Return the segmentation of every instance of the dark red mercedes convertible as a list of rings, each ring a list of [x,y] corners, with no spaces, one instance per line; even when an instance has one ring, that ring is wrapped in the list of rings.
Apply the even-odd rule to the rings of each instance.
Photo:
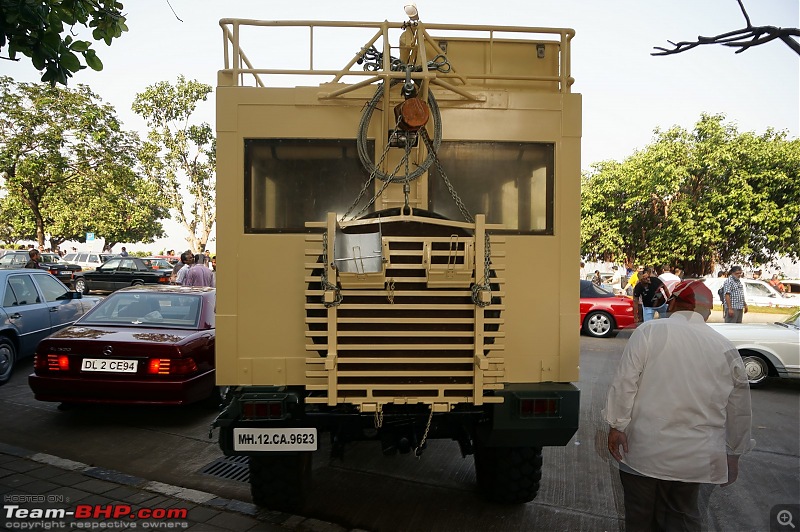
[[[38,400],[65,403],[101,403],[179,405],[205,400],[213,402],[218,396],[215,380],[215,289],[202,287],[158,286],[128,287],[111,294],[75,323],[41,341],[36,351],[34,362],[34,373],[29,376],[29,384]]]

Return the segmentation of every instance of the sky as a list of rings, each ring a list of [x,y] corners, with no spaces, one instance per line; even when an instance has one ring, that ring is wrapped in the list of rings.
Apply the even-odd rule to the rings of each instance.
[[[768,128],[787,132],[790,138],[798,138],[800,127],[800,56],[779,40],[736,54],[733,49],[716,45],[701,46],[684,53],[661,57],[650,56],[655,46],[668,46],[668,41],[694,40],[698,35],[711,36],[746,26],[737,0],[494,0],[490,2],[470,0],[417,0],[417,5],[422,22],[572,28],[577,32],[572,42],[572,91],[583,94],[582,169],[602,160],[622,160],[648,145],[654,138],[653,130],[679,126],[691,130],[702,113],[722,114],[741,131],[764,132]],[[404,21],[403,0],[293,0],[123,0],[129,31],[107,47],[103,42],[93,45],[105,66],[101,73],[85,69],[69,81],[88,85],[101,99],[114,105],[126,128],[146,134],[144,122],[129,109],[136,94],[161,81],[175,82],[180,75],[216,86],[216,72],[223,67],[221,18],[288,20]],[[744,0],[752,24],[800,28],[800,2],[796,0]],[[153,250],[186,248],[185,232],[177,223],[165,221],[168,237],[151,244],[128,244],[128,249]],[[0,73],[22,81],[37,82],[40,76],[28,62],[0,61]],[[215,125],[214,97],[198,106],[196,119]],[[353,55],[352,46],[343,44],[339,53],[341,68]],[[258,51],[278,57],[295,44],[291,40],[272,50]],[[215,250],[215,242],[210,241],[207,248]]]

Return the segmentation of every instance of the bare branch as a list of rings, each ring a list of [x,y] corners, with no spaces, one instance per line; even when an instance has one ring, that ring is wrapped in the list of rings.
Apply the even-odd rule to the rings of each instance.
[[[743,0],[737,0],[738,2],[743,15],[745,18],[747,25],[748,28],[752,27],[752,25],[748,14],[747,13],[743,3]]]
[[[750,48],[779,38],[800,56],[800,44],[795,38],[800,36],[800,29],[794,28],[783,28],[772,26],[759,26],[745,28],[717,35],[712,37],[698,36],[696,41],[681,41],[676,43],[668,41],[674,48],[654,47],[657,52],[652,52],[651,55],[658,56],[677,54],[688,50],[700,45],[711,44],[720,44],[732,47],[739,48],[735,53],[740,53]]]
[[[668,40],[669,44],[674,48],[655,47],[651,55],[658,56],[678,54],[703,44],[720,44],[731,47],[738,48],[735,53],[740,53],[750,48],[778,39],[782,41],[800,56],[800,44],[794,37],[800,37],[800,28],[783,28],[772,26],[753,26],[744,5],[743,0],[737,0],[746,22],[746,28],[724,33],[711,37],[698,36],[696,41],[681,41],[676,43]]]

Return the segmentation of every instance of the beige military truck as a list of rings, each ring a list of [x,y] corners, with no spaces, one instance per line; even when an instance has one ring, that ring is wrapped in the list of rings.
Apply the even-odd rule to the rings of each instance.
[[[226,59],[217,86],[217,235],[220,260],[217,281],[217,381],[228,390],[216,425],[224,454],[249,456],[252,497],[257,504],[280,509],[298,508],[311,479],[312,455],[323,446],[335,456],[345,454],[348,442],[374,440],[376,452],[422,454],[431,439],[456,440],[464,457],[474,456],[478,490],[491,500],[523,504],[536,496],[541,476],[543,446],[565,446],[578,428],[579,307],[575,257],[579,255],[581,96],[571,92],[570,29],[423,24],[413,10],[405,22],[359,22],[222,20]]]

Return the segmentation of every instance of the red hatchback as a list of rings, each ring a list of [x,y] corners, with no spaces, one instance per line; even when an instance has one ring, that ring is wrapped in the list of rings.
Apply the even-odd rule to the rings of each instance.
[[[48,337],[39,343],[34,360],[34,373],[29,376],[29,384],[37,400],[70,403],[99,403],[181,405],[203,400],[215,401],[218,395],[215,379],[215,289],[203,287],[159,286],[150,285],[122,289],[108,296],[74,324]]]
[[[598,337],[609,337],[614,330],[632,326],[634,322],[633,300],[626,296],[617,296],[603,288],[595,285],[590,281],[580,280],[580,320],[582,331],[589,336]]]

